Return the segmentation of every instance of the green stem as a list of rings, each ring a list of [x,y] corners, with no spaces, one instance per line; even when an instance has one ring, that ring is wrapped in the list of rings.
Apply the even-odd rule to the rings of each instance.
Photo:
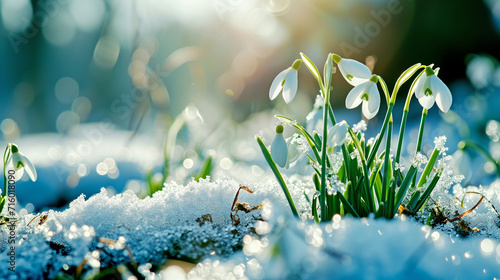
[[[407,120],[408,112],[406,109],[403,113],[403,116],[400,128],[398,142],[397,150],[395,160],[396,163],[399,163],[400,161],[402,146],[406,124]]]
[[[389,104],[388,110],[387,110],[386,114],[382,128],[380,132],[377,136],[376,140],[369,154],[367,162],[367,166],[371,166],[371,164],[373,161],[375,157],[382,140],[383,136],[384,135],[387,128],[388,122],[392,115],[392,111],[395,104],[391,101]]]
[[[4,152],[3,163],[3,167],[4,183],[4,187],[2,195],[4,197],[8,196],[7,195],[7,187],[8,183],[6,175],[6,165],[8,160],[10,156],[10,144],[8,144]],[[1,212],[1,208],[0,210]]]
[[[329,100],[329,90],[324,90],[324,86],[323,88],[321,84],[320,85],[325,96],[324,100],[323,115],[323,131],[322,144],[321,153],[322,151],[321,160],[321,193],[320,197],[321,219],[323,221],[327,221],[328,214],[327,211],[327,206],[326,202],[327,196],[326,167],[327,150],[328,130],[328,118],[329,110],[326,108],[330,107]]]
[[[427,177],[431,172],[433,169],[434,165],[436,161],[440,151],[439,150],[435,148],[433,151],[433,152],[419,180],[417,187],[418,188],[422,187],[426,182],[427,181]]]
[[[417,144],[415,154],[417,154],[421,149],[421,145],[423,134],[425,123],[426,118],[427,114],[427,109],[423,108],[422,113],[421,120],[418,137],[417,142]]]
[[[393,123],[391,118],[389,121],[388,127],[388,131],[386,137],[386,146],[384,160],[383,180],[382,183],[383,183],[382,188],[382,197],[381,201],[386,202],[387,198],[387,193],[391,178],[389,178],[389,168],[393,168],[390,165],[390,152],[392,131]]]
[[[296,209],[295,205],[289,191],[283,178],[278,168],[272,158],[267,148],[260,137],[256,137],[256,139],[266,160],[268,163],[278,181],[278,182],[282,188],[283,192],[284,192],[293,214],[297,217],[298,217],[298,213]]]
[[[367,164],[366,160],[364,156],[364,153],[358,140],[355,133],[353,132],[351,128],[348,128],[348,131],[358,151],[362,164],[362,170],[364,178],[362,179],[365,187],[365,193],[367,200],[370,212],[374,212],[375,210],[375,205],[373,197],[373,193],[370,189],[369,179],[368,172]]]

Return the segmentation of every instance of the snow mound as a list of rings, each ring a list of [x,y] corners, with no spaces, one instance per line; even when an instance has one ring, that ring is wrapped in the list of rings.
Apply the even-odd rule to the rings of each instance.
[[[241,223],[235,225],[230,217],[232,204],[240,184],[234,180],[221,176],[217,180],[208,180],[193,181],[185,186],[174,183],[170,183],[150,198],[140,199],[130,191],[112,196],[103,188],[101,192],[87,199],[82,195],[71,203],[68,209],[62,212],[50,210],[38,216],[29,214],[19,218],[16,228],[16,275],[23,279],[28,278],[33,279],[52,278],[57,271],[79,266],[85,259],[90,266],[103,267],[134,261],[139,264],[161,265],[168,258],[182,259],[195,261],[210,255],[227,256],[241,249],[243,236],[250,234],[255,221],[259,220],[261,209],[246,213],[242,211],[237,212]],[[256,206],[262,204],[266,198],[287,208],[287,202],[279,185],[271,180],[265,183],[247,185],[253,192],[240,191],[238,202]],[[7,242],[10,232],[4,226],[0,238],[0,278],[6,278],[12,274],[8,269]],[[309,207],[303,195],[304,188],[313,188],[297,177],[291,179],[291,192],[296,200],[296,205],[305,213]]]
[[[282,216],[277,219],[273,233],[260,239],[256,237],[244,237],[244,251],[233,255],[230,260],[207,259],[200,263],[184,277],[191,280],[206,279],[498,279],[500,275],[500,244],[495,239],[471,237],[467,239],[451,236],[439,230],[434,230],[408,219],[395,219],[391,221],[370,218],[356,219],[335,217],[332,222],[319,225],[309,222],[300,222],[289,217]]]

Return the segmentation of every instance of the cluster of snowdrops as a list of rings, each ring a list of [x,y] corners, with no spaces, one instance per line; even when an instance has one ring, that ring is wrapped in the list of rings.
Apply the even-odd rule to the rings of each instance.
[[[444,184],[448,187],[454,182],[460,181],[460,176],[452,177],[446,168],[445,136],[435,138],[435,147],[429,158],[421,153],[421,146],[427,112],[436,103],[440,110],[446,113],[452,105],[452,93],[438,76],[439,68],[418,63],[405,70],[397,80],[391,93],[382,77],[373,73],[367,66],[355,60],[343,58],[336,54],[329,54],[325,63],[322,77],[316,66],[305,54],[301,53],[301,59],[297,59],[291,66],[277,75],[270,88],[269,97],[273,101],[281,92],[286,103],[290,103],[295,97],[298,86],[298,71],[303,63],[318,82],[319,90],[317,109],[322,110],[322,123],[317,131],[309,131],[293,119],[280,115],[275,116],[281,121],[276,127],[276,134],[269,151],[260,136],[255,137],[263,154],[284,192],[293,213],[298,216],[296,207],[278,166],[288,169],[301,154],[306,154],[314,171],[312,179],[316,188],[315,193],[306,197],[312,207],[311,212],[316,222],[331,220],[334,215],[351,215],[355,217],[366,217],[372,213],[376,217],[392,218],[403,209],[410,214],[416,214],[428,201],[431,194],[436,187]],[[371,119],[378,113],[381,102],[379,84],[387,103],[387,110],[380,132],[373,138],[365,139],[363,124],[351,127],[344,121],[337,122],[330,100],[332,76],[336,71],[336,67],[348,83],[354,86],[347,96],[345,103],[348,110],[362,105],[362,112],[366,119]],[[408,168],[403,165],[401,155],[408,112],[414,94],[423,108],[416,148]],[[397,95],[403,84],[413,78],[405,103],[397,143],[391,143],[393,131],[393,119],[392,115]],[[286,126],[293,127],[298,133],[285,140],[283,133]],[[396,151],[394,156],[392,149]]]

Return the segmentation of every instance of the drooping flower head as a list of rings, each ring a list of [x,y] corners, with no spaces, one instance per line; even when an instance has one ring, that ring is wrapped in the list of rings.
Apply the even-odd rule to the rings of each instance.
[[[292,66],[284,70],[277,75],[273,81],[269,93],[269,97],[272,101],[278,96],[280,92],[283,92],[283,97],[286,103],[290,103],[294,98],[296,94],[298,86],[298,71],[301,65],[301,60],[297,59],[292,65]]]
[[[415,88],[415,94],[421,106],[428,110],[436,103],[442,112],[446,113],[450,109],[452,102],[452,96],[450,91],[448,88],[436,74],[436,73],[431,67],[427,66],[425,69],[425,73],[418,79]]]
[[[344,142],[346,138],[346,136],[348,132],[347,124],[345,121],[341,121],[331,128],[328,134],[328,142],[331,147],[341,146]]]
[[[333,54],[332,57],[334,61],[338,66],[341,73],[345,80],[351,85],[356,86],[368,80],[373,76],[369,68],[364,64],[352,59],[341,58],[338,54]]]
[[[346,108],[350,109],[354,108],[358,106],[362,103],[362,112],[364,116],[368,119],[372,118],[378,113],[380,105],[380,96],[379,91],[377,87],[377,83],[378,79],[377,75],[373,75],[370,79],[354,87],[349,93],[347,97],[345,102]]]
[[[362,111],[364,116],[368,119],[373,118],[378,112],[380,105],[380,95],[376,84],[378,81],[378,76],[372,74],[369,68],[365,65],[355,60],[342,58],[336,54],[332,54],[332,58],[337,64],[342,75],[348,83],[354,86],[354,87],[349,93],[346,99],[346,108],[351,109],[357,107],[362,103]]]
[[[276,128],[276,134],[271,145],[271,156],[272,158],[275,162],[277,164],[281,167],[285,167],[287,162],[288,152],[288,147],[283,135],[284,127],[281,125],[277,125]]]
[[[10,144],[11,153],[9,157],[6,165],[7,167],[16,171],[16,180],[20,179],[24,173],[25,170],[32,181],[37,181],[37,176],[36,169],[30,161],[25,155],[20,152],[16,144]]]

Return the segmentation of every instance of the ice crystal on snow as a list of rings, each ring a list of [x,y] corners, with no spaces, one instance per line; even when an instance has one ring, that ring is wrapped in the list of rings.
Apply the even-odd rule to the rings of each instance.
[[[355,133],[362,132],[366,131],[367,129],[367,123],[363,120],[361,120],[361,121],[354,125],[352,129]]]
[[[426,164],[428,161],[427,157],[419,152],[413,158],[411,162],[412,166],[418,169],[419,172],[423,171],[423,169],[421,166]]]
[[[449,148],[445,147],[446,141],[447,140],[446,136],[442,135],[444,136],[436,137],[434,140],[435,148],[440,151],[440,154],[445,154],[448,149]]]

